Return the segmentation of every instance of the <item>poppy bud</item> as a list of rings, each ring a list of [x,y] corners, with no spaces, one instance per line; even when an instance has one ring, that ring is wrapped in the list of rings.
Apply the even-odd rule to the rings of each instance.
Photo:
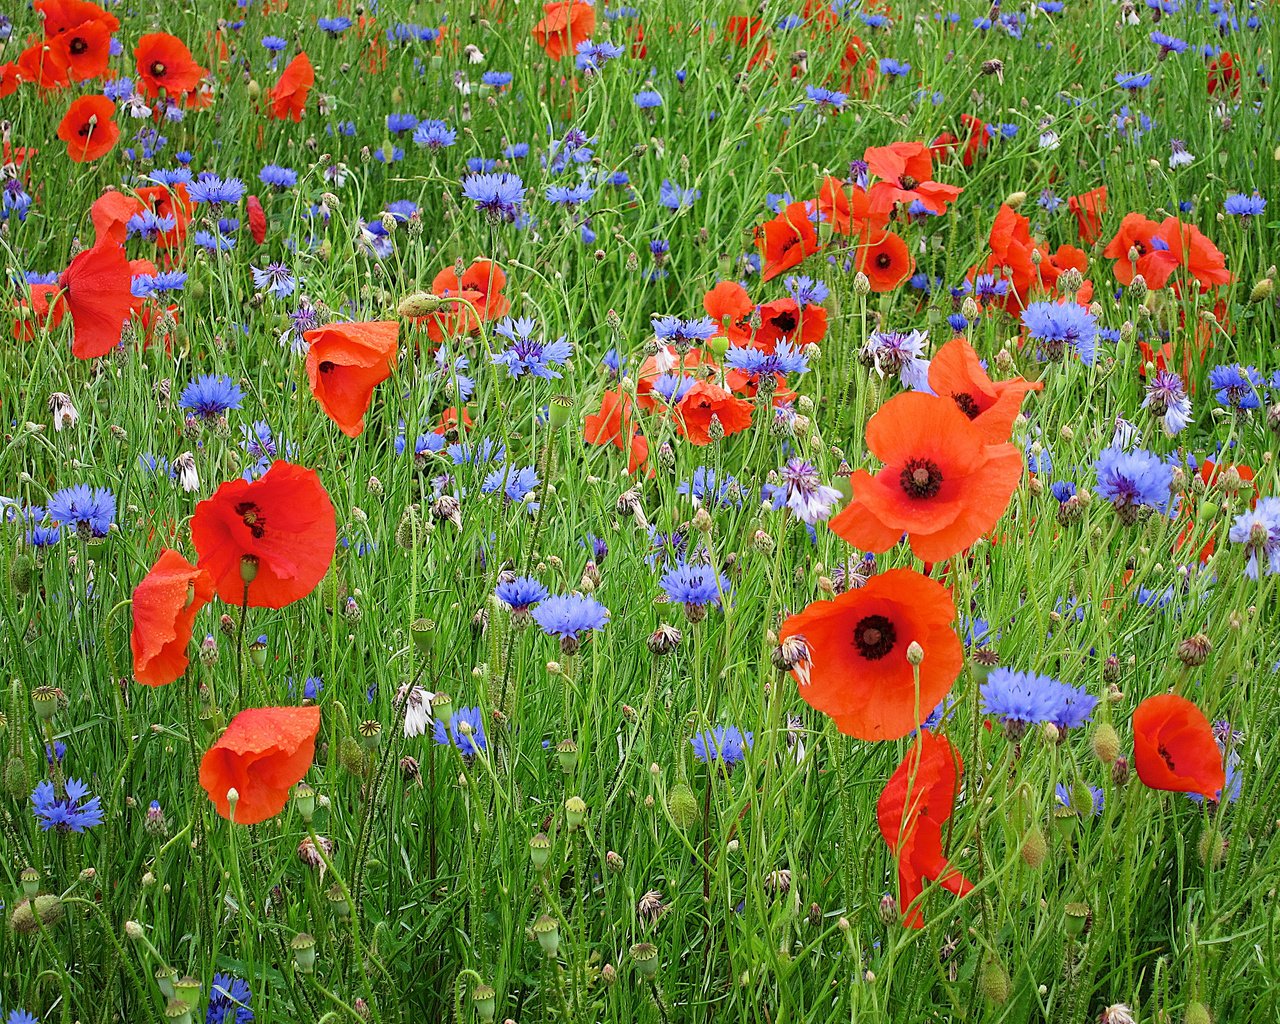
[[[10,568],[10,583],[15,593],[20,596],[25,596],[31,592],[33,579],[35,571],[35,564],[32,558],[25,552],[18,552],[13,558]]]
[[[1184,1024],[1214,1024],[1214,1019],[1209,1009],[1201,1002],[1197,1000],[1188,1003],[1184,1012],[1183,1020]]]
[[[1095,726],[1091,739],[1093,751],[1096,757],[1104,764],[1110,765],[1114,763],[1119,755],[1120,747],[1120,738],[1114,727],[1107,723],[1100,723]]]
[[[554,957],[557,953],[560,940],[557,921],[548,914],[543,914],[535,922],[533,926],[533,932],[540,946],[549,957]]]
[[[545,833],[539,832],[529,840],[529,849],[531,861],[536,869],[542,869],[549,860],[552,846],[551,840]]]
[[[428,292],[414,292],[402,298],[398,305],[398,312],[400,316],[407,318],[415,318],[428,316],[441,310],[448,304],[447,300]]]
[[[656,978],[659,970],[658,951],[654,944],[647,942],[642,942],[634,945],[630,948],[630,955],[638,973],[644,980],[652,980]]]
[[[919,643],[913,640],[908,646],[906,652],[907,662],[916,668],[923,663],[925,655],[923,649]]]
[[[863,297],[870,293],[870,282],[868,277],[864,272],[860,271],[855,274],[853,285],[853,292],[855,296]]]
[[[986,961],[981,970],[978,981],[978,988],[986,998],[995,1003],[1002,1004],[1008,1000],[1011,992],[1011,983],[1008,973],[1000,962],[993,957]]]
[[[698,807],[696,798],[687,783],[680,782],[673,786],[667,796],[667,810],[675,824],[682,829],[688,829],[698,818]]]
[[[308,975],[313,974],[316,960],[316,941],[311,935],[304,933],[299,933],[290,941],[290,948],[293,954],[295,968],[299,973]]]
[[[1226,857],[1227,841],[1220,831],[1212,827],[1207,827],[1202,831],[1198,844],[1198,853],[1201,863],[1208,869],[1212,870],[1220,867]]]
[[[1020,855],[1025,863],[1033,869],[1038,869],[1043,865],[1048,854],[1048,847],[1044,832],[1036,825],[1032,825],[1024,835],[1020,849]]]

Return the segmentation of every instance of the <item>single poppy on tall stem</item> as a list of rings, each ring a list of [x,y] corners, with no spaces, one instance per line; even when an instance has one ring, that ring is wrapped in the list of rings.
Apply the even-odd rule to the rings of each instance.
[[[1192,701],[1175,694],[1161,694],[1144,699],[1135,709],[1132,716],[1134,739],[1134,764],[1140,780],[1151,789],[1199,794],[1207,799],[1218,800],[1226,783],[1223,755],[1217,744],[1212,726],[1204,714]]]
[[[115,104],[105,96],[81,96],[73,101],[59,124],[57,136],[66,143],[69,158],[76,163],[90,162],[105,156],[116,144],[120,135],[120,130],[114,119]]]
[[[365,415],[371,402],[374,388],[388,378],[396,365],[399,325],[397,321],[334,323],[303,333],[309,345],[306,367],[312,393],[331,420],[348,436],[357,437],[363,432]]]
[[[219,815],[240,825],[256,824],[280,813],[287,804],[291,788],[304,778],[313,761],[321,714],[319,705],[296,707],[250,708],[238,713],[220,737],[206,752],[200,764],[199,781]]]
[[[176,99],[196,89],[206,72],[205,68],[198,64],[183,41],[169,33],[151,33],[141,37],[135,49],[135,60],[139,82],[145,95],[154,98],[164,94]]]
[[[166,685],[178,679],[187,669],[189,660],[187,651],[196,615],[213,596],[213,582],[208,572],[191,564],[177,551],[166,548],[146,575],[134,589],[131,605],[133,624],[130,640],[135,680],[150,687]]]
[[[287,66],[276,84],[269,92],[271,104],[269,113],[271,118],[281,120],[291,119],[295,122],[300,122],[305,112],[310,91],[315,82],[315,73],[311,62],[305,52],[300,52]]]

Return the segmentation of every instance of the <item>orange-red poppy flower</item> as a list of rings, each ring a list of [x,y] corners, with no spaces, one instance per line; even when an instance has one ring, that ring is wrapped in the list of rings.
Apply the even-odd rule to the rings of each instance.
[[[649,448],[647,439],[638,431],[631,399],[622,392],[615,390],[606,390],[603,394],[599,411],[586,416],[584,420],[584,441],[591,445],[612,445],[629,453],[628,473],[632,473],[644,465],[648,458]]]
[[[68,30],[57,38],[58,43],[66,49],[69,77],[74,81],[86,81],[106,74],[110,58],[112,33],[107,23],[99,20],[89,20]]]
[[[1240,91],[1241,72],[1239,66],[1240,57],[1228,51],[1223,51],[1208,63],[1208,71],[1206,84],[1209,95],[1213,95],[1218,92],[1227,92],[1233,97],[1238,96]]]
[[[893,740],[913,731],[949,691],[963,665],[963,647],[951,626],[957,614],[950,592],[940,583],[911,569],[893,569],[873,576],[865,586],[844,593],[829,601],[816,601],[782,623],[780,638],[803,640],[804,655],[793,670],[803,700],[830,717],[842,732],[863,740]],[[919,668],[919,694],[906,650],[914,641],[925,654]]]
[[[39,332],[51,329],[61,324],[67,308],[60,297],[60,290],[57,285],[28,285],[29,291],[27,301],[15,297],[13,304],[16,310],[13,320],[13,335],[16,341],[33,341]]]
[[[907,279],[913,273],[915,264],[905,241],[897,235],[890,232],[869,232],[858,251],[857,269],[867,276],[871,291],[879,293],[890,291]]]
[[[0,63],[0,99],[7,97],[15,92],[22,80],[18,64],[13,62]]]
[[[945,344],[930,362],[928,373],[929,387],[941,398],[950,398],[982,434],[987,443],[998,444],[1009,440],[1014,422],[1020,411],[1026,392],[1042,390],[1041,382],[1030,382],[1020,377],[993,383],[983,368],[975,351],[966,339],[957,337]]]
[[[761,281],[768,281],[801,264],[803,260],[820,249],[815,228],[810,220],[808,205],[803,202],[793,202],[772,219],[757,227],[755,231],[755,245],[760,251],[762,263]]]
[[[236,715],[222,735],[205,754],[200,767],[199,780],[220,816],[233,819],[227,793],[234,788],[238,797],[234,812],[234,823],[248,825],[266,820],[283,811],[289,798],[290,789],[304,778],[313,761],[316,739],[320,724],[320,709],[318,705],[247,709]]]
[[[485,259],[477,259],[459,276],[454,266],[447,267],[434,276],[431,292],[437,296],[464,299],[465,303],[451,302],[441,312],[430,314],[426,319],[428,334],[433,341],[442,342],[446,337],[478,332],[481,321],[491,321],[505,316],[511,308],[510,301],[502,292],[508,279],[503,269],[495,262]]]
[[[205,68],[199,65],[181,39],[167,33],[153,33],[142,36],[134,50],[139,83],[147,96],[156,97],[162,93],[175,99],[196,89],[206,72]]]
[[[873,415],[866,426],[866,446],[885,466],[873,476],[863,469],[852,474],[853,498],[847,507],[830,520],[831,529],[853,546],[878,553],[890,549],[906,532],[915,555],[927,562],[939,562],[966,550],[1001,518],[1022,474],[1022,454],[1012,443],[989,444],[986,433],[976,426],[952,399],[915,392],[896,395]]]
[[[290,119],[296,122],[300,122],[305,111],[310,91],[315,82],[314,68],[305,52],[300,52],[289,63],[275,86],[269,92],[270,104],[270,116],[274,119],[283,120]]]
[[[252,482],[239,478],[222,484],[212,496],[198,504],[191,522],[192,538],[198,554],[198,565],[211,573],[219,598],[237,606],[245,599],[247,578],[247,605],[255,607],[281,608],[310,594],[323,578],[331,563],[336,543],[336,521],[332,502],[314,470],[277,460],[262,478]]]
[[[942,826],[951,817],[960,788],[963,766],[959,751],[943,736],[924,731],[909,749],[902,762],[889,779],[877,803],[877,819],[882,837],[898,861],[899,899],[906,927],[921,928],[924,923],[918,901],[925,881],[933,881],[961,898],[974,889],[972,883],[948,862],[942,844]]]
[[[1116,234],[1103,250],[1103,256],[1116,261],[1113,270],[1116,280],[1123,285],[1130,285],[1136,273],[1141,273],[1149,286],[1156,289],[1164,287],[1178,262],[1177,257],[1166,249],[1157,248],[1152,242],[1160,226],[1137,212],[1124,215]]]
[[[870,173],[881,179],[873,184],[868,193],[871,210],[885,215],[899,204],[908,205],[917,201],[934,214],[945,214],[948,204],[956,199],[963,190],[958,187],[945,185],[932,180],[932,157],[930,149],[922,143],[899,142],[887,146],[868,148],[864,158]]]
[[[303,338],[309,343],[306,365],[311,390],[325,412],[347,436],[356,437],[363,432],[365,415],[371,402],[374,388],[389,377],[396,364],[399,326],[398,320],[355,323],[334,323],[304,333]]]
[[[177,551],[165,548],[146,576],[134,588],[131,605],[133,625],[130,641],[135,679],[146,686],[163,686],[175,681],[186,671],[188,664],[188,648],[196,615],[213,596],[213,582],[208,572],[191,564]]]
[[[564,55],[574,53],[578,43],[588,40],[594,31],[596,22],[594,6],[580,0],[558,0],[543,4],[544,17],[533,26],[532,38],[546,53],[551,60],[560,60]]]
[[[71,84],[69,56],[66,46],[56,39],[37,41],[25,49],[19,56],[17,63],[17,73],[20,80],[34,83],[41,89],[49,90],[65,88]]]
[[[1208,799],[1218,799],[1225,784],[1223,755],[1216,742],[1211,724],[1201,710],[1190,700],[1174,694],[1163,694],[1147,698],[1135,708],[1132,717],[1134,737],[1134,762],[1139,778],[1149,788],[1178,792],[1198,793]]]
[[[792,298],[787,297],[763,304],[759,308],[761,323],[754,336],[753,346],[764,351],[773,352],[778,341],[787,340],[796,348],[821,342],[827,331],[827,311],[820,305],[808,303],[802,307]]]
[[[1107,207],[1108,190],[1106,186],[1101,186],[1085,193],[1067,198],[1068,207],[1077,220],[1078,236],[1085,245],[1092,245],[1101,238],[1101,218]]]
[[[111,150],[119,140],[120,130],[114,120],[115,105],[107,96],[80,96],[73,101],[58,127],[58,137],[66,143],[69,158],[76,163],[90,162],[99,159]]]
[[[1186,269],[1205,292],[1213,286],[1230,284],[1232,276],[1225,266],[1225,256],[1194,224],[1186,224],[1173,217],[1167,217],[1161,224],[1154,236],[1176,258],[1179,265]]]
[[[74,329],[72,352],[77,358],[86,359],[104,356],[120,343],[123,327],[134,307],[131,270],[122,245],[108,240],[99,243],[75,256],[59,281],[66,306],[71,315]]]
[[[46,38],[72,31],[88,22],[95,22],[103,25],[110,34],[120,29],[120,20],[96,4],[85,0],[35,0],[33,7],[43,19],[43,25]]]
[[[135,215],[142,212],[144,207],[140,201],[117,190],[112,189],[103,193],[91,206],[90,217],[95,229],[95,243],[99,244],[107,241],[123,244],[127,237],[127,223]]]
[[[1002,204],[994,220],[988,239],[991,254],[985,262],[971,269],[968,276],[972,283],[978,275],[988,274],[1007,283],[1009,287],[1003,298],[997,303],[1010,313],[1016,313],[1024,306],[1033,287],[1038,281],[1037,267],[1032,260],[1036,247],[1031,238],[1029,221],[1007,204]]]
[[[261,202],[256,195],[249,195],[246,200],[247,220],[251,236],[257,245],[262,245],[265,241],[267,229],[267,219]]]
[[[694,446],[703,446],[712,443],[710,431],[713,417],[717,418],[725,437],[745,430],[751,425],[753,405],[710,381],[703,380],[695,383],[686,393],[677,405],[677,425],[679,430]]]
[[[887,222],[887,214],[876,214],[872,212],[868,195],[863,189],[855,185],[849,186],[834,177],[828,176],[823,179],[816,202],[818,212],[834,233],[846,236],[860,234],[869,227],[882,228]]]
[[[730,344],[744,346],[750,342],[753,334],[749,320],[756,307],[745,288],[735,281],[720,281],[704,295],[704,310],[716,322],[718,335],[729,339]]]

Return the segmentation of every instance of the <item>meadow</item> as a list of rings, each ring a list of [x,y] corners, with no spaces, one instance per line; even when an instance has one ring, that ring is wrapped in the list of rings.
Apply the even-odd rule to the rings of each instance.
[[[555,0],[247,0],[209,5],[39,0],[0,13],[0,1020],[7,1024],[394,1022],[1244,1022],[1280,1020],[1280,747],[1269,737],[1280,723],[1280,347],[1276,260],[1280,111],[1271,82],[1280,41],[1274,4],[1241,0],[895,0]]]

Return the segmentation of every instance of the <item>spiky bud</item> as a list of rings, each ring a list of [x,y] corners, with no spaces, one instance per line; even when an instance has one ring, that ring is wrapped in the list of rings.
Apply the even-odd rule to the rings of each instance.
[[[1181,641],[1177,649],[1177,655],[1182,664],[1189,667],[1198,667],[1205,664],[1213,648],[1212,643],[1208,636],[1202,633],[1198,633]]]
[[[686,783],[678,782],[667,793],[667,810],[675,824],[682,829],[687,829],[698,820],[699,813],[697,800],[690,787]]]
[[[1121,742],[1118,734],[1113,726],[1104,722],[1096,725],[1093,730],[1091,740],[1094,754],[1103,764],[1112,765],[1120,754]]]
[[[1023,837],[1019,852],[1022,859],[1028,866],[1038,870],[1044,863],[1048,854],[1048,847],[1046,837],[1038,825],[1032,825],[1026,832]]]

